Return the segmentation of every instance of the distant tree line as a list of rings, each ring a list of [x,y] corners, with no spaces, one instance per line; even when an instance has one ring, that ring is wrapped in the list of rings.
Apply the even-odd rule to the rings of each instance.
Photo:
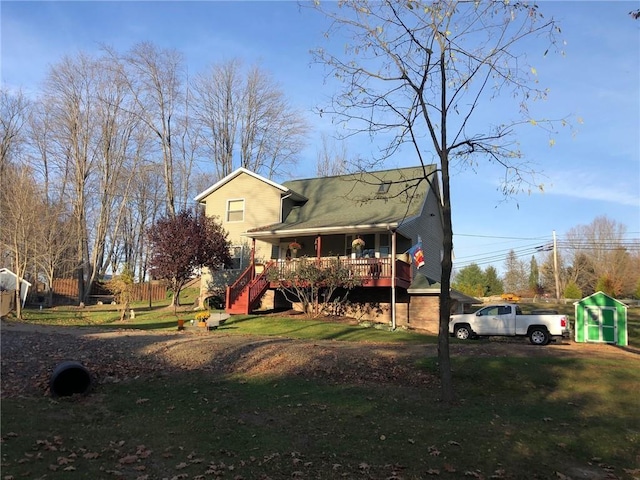
[[[10,266],[20,277],[52,284],[54,278],[75,277],[79,285],[79,303],[86,300],[92,284],[109,272],[121,272],[125,266],[137,282],[149,274],[148,228],[163,216],[173,217],[190,206],[195,194],[241,166],[270,178],[292,169],[305,145],[308,125],[304,115],[293,107],[270,74],[257,66],[244,66],[237,58],[210,67],[189,77],[182,53],[143,42],[122,53],[106,46],[97,56],[81,53],[65,57],[50,66],[37,94],[28,96],[20,91],[0,90],[0,253],[2,266]]]
[[[535,255],[528,261],[519,259],[513,250],[509,252],[504,267],[504,274],[501,278],[494,267],[490,266],[483,270],[476,264],[472,264],[459,270],[452,281],[453,288],[472,296],[483,297],[510,292],[528,296],[556,296],[556,278],[561,297],[573,299],[580,298],[601,291],[616,298],[631,298],[640,299],[640,240],[626,240],[626,226],[601,215],[590,224],[577,226],[568,231],[564,239],[558,243],[555,259],[553,249],[542,254],[540,266]]]

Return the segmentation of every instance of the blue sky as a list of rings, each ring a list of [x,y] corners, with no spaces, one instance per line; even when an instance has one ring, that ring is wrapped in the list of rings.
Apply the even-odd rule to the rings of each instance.
[[[566,129],[554,137],[556,144],[550,148],[547,137],[534,132],[519,137],[525,155],[544,173],[545,192],[519,195],[515,200],[504,201],[497,189],[502,172],[494,168],[453,172],[452,193],[456,264],[463,265],[475,261],[486,267],[488,260],[500,269],[510,248],[522,253],[550,241],[555,230],[560,240],[570,228],[591,223],[596,217],[604,215],[627,226],[628,239],[640,239],[640,21],[633,21],[627,12],[640,6],[637,2],[541,1],[540,11],[559,20],[567,54],[533,58],[541,84],[551,89],[548,100],[535,106],[542,115],[552,118],[570,116],[574,121],[574,132]],[[270,71],[295,106],[305,113],[314,130],[295,176],[313,176],[320,134],[334,132],[328,119],[315,116],[311,110],[323,104],[334,91],[330,83],[325,82],[323,68],[311,63],[310,50],[323,44],[324,19],[290,1],[234,2],[49,2],[1,1],[1,43],[0,70],[3,85],[36,93],[50,65],[81,50],[95,53],[103,42],[123,52],[139,41],[151,41],[160,46],[174,48],[184,53],[190,75],[223,60],[238,58],[249,64],[257,62]],[[370,145],[367,137],[348,146],[350,155],[367,155]],[[415,165],[415,158],[398,158],[388,167]],[[333,44],[339,47],[345,40],[332,37]]]

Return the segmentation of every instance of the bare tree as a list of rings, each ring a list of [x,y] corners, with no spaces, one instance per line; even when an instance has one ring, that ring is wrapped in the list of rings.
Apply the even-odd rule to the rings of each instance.
[[[196,76],[193,82],[194,105],[193,112],[195,119],[201,126],[203,133],[204,153],[213,160],[214,165],[218,179],[223,178],[234,170],[234,148],[238,125],[237,111],[241,93],[239,89],[241,79],[240,64],[239,60],[233,60],[220,64],[211,66],[207,71]]]
[[[176,214],[175,155],[175,139],[180,137],[177,120],[184,95],[183,88],[183,56],[177,50],[161,49],[149,42],[142,42],[137,44],[124,55],[119,55],[111,49],[104,47],[109,56],[118,63],[118,69],[133,98],[134,104],[132,112],[136,114],[156,137],[162,156],[162,169],[165,186],[166,211],[172,216]]]
[[[303,116],[288,103],[283,92],[266,71],[254,65],[245,74],[240,61],[235,59],[211,67],[206,72],[199,75],[193,81],[194,100],[192,109],[194,117],[201,126],[205,154],[213,159],[218,179],[222,178],[241,166],[270,178],[297,162],[297,156],[303,148],[308,126]]]
[[[28,116],[29,103],[21,92],[12,93],[1,87],[0,92],[0,213],[0,259],[9,260],[17,277],[16,304],[17,317],[21,319],[20,285],[27,269],[27,265],[34,250],[30,237],[36,227],[33,217],[35,210],[32,203],[37,201],[37,196],[29,197],[35,188],[31,172],[24,167],[24,160],[22,156],[25,144],[24,126]]]
[[[563,243],[563,249],[568,252],[572,261],[573,280],[582,288],[583,292],[589,294],[594,292],[599,281],[606,279],[610,284],[614,295],[619,295],[632,293],[640,275],[633,270],[632,256],[638,253],[638,244],[625,240],[627,227],[605,216],[598,216],[591,224],[576,226],[569,230]]]
[[[53,284],[55,278],[69,278],[74,272],[74,257],[75,247],[73,237],[68,234],[74,225],[72,216],[63,203],[53,204],[44,198],[38,215],[38,226],[37,235],[34,239],[36,249],[35,260],[38,267],[38,272],[45,277],[48,285],[46,305],[53,305]]]
[[[22,315],[21,310],[20,289],[28,267],[36,256],[36,239],[38,235],[37,229],[39,225],[39,208],[41,200],[32,171],[23,164],[19,166],[9,165],[5,167],[0,188],[0,210],[2,214],[2,219],[0,233],[0,243],[2,250],[10,255],[12,269],[16,276],[16,315],[19,319]]]
[[[76,239],[76,265],[79,290],[79,302],[85,302],[96,279],[105,273],[111,250],[115,248],[114,239],[129,203],[128,198],[132,182],[136,177],[136,156],[131,154],[138,127],[139,117],[133,114],[128,88],[116,70],[108,68],[110,59],[96,59],[81,53],[74,57],[66,57],[60,62],[52,66],[44,84],[44,108],[39,111],[45,116],[33,122],[33,136],[36,146],[33,163],[42,163],[47,185],[55,182],[59,194],[49,197],[52,205],[64,200],[72,205],[74,224],[72,238]]]
[[[331,142],[326,134],[321,134],[321,147],[317,153],[316,176],[321,177],[340,175],[347,173],[348,167],[348,156],[346,147],[344,143]]]
[[[136,153],[140,147],[134,143],[138,140],[139,117],[131,112],[130,100],[125,82],[109,66],[110,59],[104,58],[99,61],[96,76],[97,85],[96,92],[96,110],[93,122],[98,125],[97,142],[96,181],[92,196],[96,208],[92,232],[93,243],[90,250],[90,263],[93,267],[91,273],[90,283],[105,275],[111,253],[118,248],[117,242],[118,234],[129,205],[132,189],[132,184],[136,181],[139,157]]]
[[[89,202],[91,197],[88,191],[90,178],[95,167],[97,153],[95,139],[98,132],[94,121],[96,97],[96,62],[86,54],[81,53],[74,57],[65,57],[59,62],[51,67],[44,83],[44,97],[47,104],[48,120],[51,131],[50,158],[49,165],[56,170],[56,182],[59,188],[65,191],[65,199],[72,205],[74,224],[71,236],[76,239],[76,274],[78,282],[79,302],[83,302],[88,293],[91,266],[89,260],[89,236],[87,216]]]
[[[391,157],[405,145],[413,149],[417,160],[424,166],[435,158],[441,172],[444,240],[442,247],[440,309],[438,355],[443,400],[451,402],[454,398],[449,351],[448,323],[450,310],[450,279],[452,267],[453,230],[451,220],[450,169],[457,164],[476,166],[484,160],[504,167],[503,193],[510,195],[534,183],[530,166],[524,162],[513,137],[517,126],[531,123],[542,124],[529,116],[527,102],[545,97],[545,92],[534,83],[535,69],[531,68],[519,45],[525,40],[556,32],[555,20],[544,20],[535,7],[516,2],[471,2],[448,0],[435,2],[346,0],[337,4],[316,2],[314,6],[331,19],[331,26],[325,36],[332,38],[337,31],[344,32],[352,41],[343,52],[334,54],[323,48],[316,51],[316,59],[328,67],[328,75],[343,80],[343,87],[324,111],[344,121],[353,134],[363,132],[389,141],[378,161]],[[493,125],[475,120],[482,105],[504,93],[511,95],[513,104],[501,104]],[[507,108],[514,104],[519,107],[514,120],[507,118]]]
[[[28,116],[29,103],[21,91],[14,94],[4,88],[0,88],[0,180],[5,169],[12,157],[16,157],[24,146],[24,135],[23,128]]]
[[[240,106],[240,146],[242,166],[252,171],[263,173],[270,178],[279,173],[283,173],[283,169],[297,164],[297,156],[304,146],[304,141],[308,128],[306,121],[300,112],[294,109],[286,99],[284,93],[267,72],[254,65],[248,72]]]
[[[193,119],[191,113],[191,105],[193,102],[192,94],[190,89],[189,82],[186,82],[186,90],[184,98],[184,104],[183,113],[179,120],[179,127],[180,134],[177,141],[177,149],[179,160],[176,170],[176,176],[179,188],[177,197],[178,209],[180,211],[188,209],[194,196],[201,190],[196,190],[193,185],[194,173],[202,143],[201,127],[198,122]]]

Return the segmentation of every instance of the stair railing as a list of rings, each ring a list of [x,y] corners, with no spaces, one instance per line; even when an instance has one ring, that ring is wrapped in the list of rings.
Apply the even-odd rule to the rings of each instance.
[[[254,303],[262,296],[269,285],[269,272],[275,265],[275,261],[269,261],[265,266],[263,271],[257,277],[253,279],[249,286],[249,294],[248,301],[249,311],[253,307]]]
[[[234,304],[242,293],[247,285],[250,283],[254,274],[254,265],[250,264],[245,270],[237,279],[231,286],[227,287],[226,294],[226,304],[227,308]]]

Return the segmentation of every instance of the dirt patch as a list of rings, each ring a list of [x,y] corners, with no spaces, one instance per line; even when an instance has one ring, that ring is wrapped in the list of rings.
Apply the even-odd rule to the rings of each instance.
[[[414,365],[419,359],[437,356],[437,346],[431,345],[374,344],[336,341],[304,341],[285,338],[230,335],[223,330],[204,332],[196,328],[180,332],[154,332],[135,330],[104,330],[85,328],[39,326],[14,322],[1,322],[2,398],[24,395],[48,395],[50,375],[59,363],[69,360],[80,361],[92,374],[96,383],[119,382],[142,377],[164,376],[180,371],[201,370],[220,375],[242,374],[249,376],[296,376],[321,379],[328,382],[357,384],[371,382],[404,385],[437,385],[437,378]],[[450,345],[451,356],[551,356],[610,357],[631,356],[640,359],[639,352],[607,345],[562,343],[542,347],[530,345],[525,339],[494,339]]]

